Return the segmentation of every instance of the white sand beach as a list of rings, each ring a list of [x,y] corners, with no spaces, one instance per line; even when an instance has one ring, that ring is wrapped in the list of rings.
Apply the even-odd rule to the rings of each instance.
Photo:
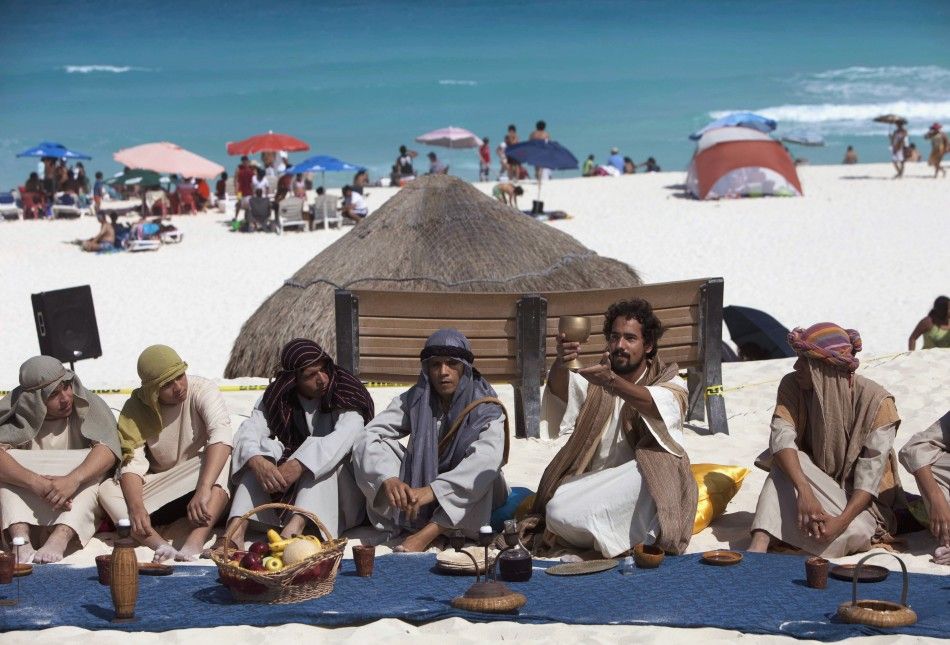
[[[799,167],[805,197],[699,202],[681,197],[685,172],[556,180],[542,186],[546,209],[567,211],[572,218],[552,223],[598,253],[631,264],[647,283],[710,276],[725,278],[725,302],[764,309],[788,327],[828,320],[860,330],[864,341],[860,372],[893,392],[902,421],[895,449],[950,408],[950,349],[907,352],[907,336],[938,295],[947,293],[945,210],[950,196],[950,181],[933,179],[925,164],[910,165],[902,181],[892,181],[890,165]],[[89,388],[122,388],[136,385],[135,361],[142,348],[156,342],[174,346],[195,374],[220,379],[237,333],[259,304],[299,267],[350,229],[276,235],[230,233],[225,226],[228,215],[175,216],[185,242],[150,253],[85,254],[67,242],[96,233],[95,220],[0,223],[4,344],[0,348],[0,389],[15,386],[19,364],[38,351],[29,294],[83,284],[91,284],[104,357],[76,364],[76,370]],[[787,640],[714,629],[690,630],[653,627],[479,624],[453,619],[418,627],[394,620],[332,630],[299,625],[262,629],[245,626],[151,634],[95,633],[101,643],[125,642],[266,643],[293,640],[407,642],[475,642],[493,640],[612,642],[634,638],[648,642],[734,641],[740,638],[764,642]],[[692,540],[689,553],[718,548],[746,549],[748,530],[765,474],[751,465],[766,445],[777,380],[792,367],[788,360],[723,364],[723,380],[730,435],[708,435],[703,424],[689,424],[686,445],[693,463],[739,464],[752,469],[724,515]],[[505,472],[510,485],[534,488],[555,447],[541,440],[515,440]],[[926,532],[913,533],[902,556],[911,571],[947,575],[948,569],[931,563],[932,540]],[[83,629],[61,628],[5,635],[5,642],[78,643],[91,635]],[[225,394],[235,428],[248,413],[260,392],[229,392]],[[66,563],[91,567],[94,557],[111,549],[96,537],[85,549],[68,555]],[[369,188],[368,203],[372,211],[393,194],[394,188]],[[375,387],[371,391],[378,410],[401,390]],[[104,396],[113,409],[121,408],[124,395]],[[917,493],[913,477],[901,472],[904,488]],[[512,388],[499,386],[505,404],[512,403]],[[873,637],[891,642],[911,642],[909,637]],[[529,186],[523,199],[528,208],[536,187]],[[477,185],[488,194],[492,184]]]

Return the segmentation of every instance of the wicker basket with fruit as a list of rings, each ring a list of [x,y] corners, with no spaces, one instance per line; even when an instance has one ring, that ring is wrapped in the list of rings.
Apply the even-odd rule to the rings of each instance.
[[[220,581],[229,588],[236,601],[269,604],[288,604],[321,597],[332,591],[347,540],[343,538],[334,539],[327,528],[316,515],[297,507],[281,503],[268,503],[252,509],[242,516],[242,521],[247,521],[252,515],[267,509],[289,510],[310,519],[320,532],[321,536],[306,535],[283,538],[273,529],[267,530],[268,543],[259,542],[252,544],[248,551],[236,551],[230,548],[232,533],[227,534],[224,548],[211,553],[212,559],[218,567]]]

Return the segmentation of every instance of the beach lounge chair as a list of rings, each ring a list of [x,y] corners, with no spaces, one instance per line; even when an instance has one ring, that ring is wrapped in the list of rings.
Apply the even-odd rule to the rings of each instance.
[[[0,193],[0,216],[4,220],[14,220],[21,219],[22,213],[21,209],[17,204],[17,198],[13,191],[5,193]]]
[[[126,238],[123,245],[126,250],[131,252],[152,251],[156,251],[161,247],[162,243],[160,236],[160,225],[153,222],[141,222],[132,226],[130,235]]]
[[[272,205],[271,201],[264,197],[255,197],[249,199],[247,217],[249,222],[254,224],[259,228],[269,230],[271,225],[271,211]]]
[[[331,223],[335,223],[337,228],[341,228],[343,223],[344,218],[337,208],[337,204],[339,197],[333,195],[326,194],[315,197],[311,210],[314,223],[322,221],[324,229],[329,229]]]
[[[297,227],[305,231],[307,227],[307,223],[303,218],[303,214],[304,200],[296,197],[288,197],[280,202],[278,209],[276,230],[278,234],[282,234],[283,229]]]
[[[81,206],[77,197],[68,193],[60,193],[55,196],[52,208],[53,216],[57,218],[63,218],[74,219],[90,212],[89,209]]]

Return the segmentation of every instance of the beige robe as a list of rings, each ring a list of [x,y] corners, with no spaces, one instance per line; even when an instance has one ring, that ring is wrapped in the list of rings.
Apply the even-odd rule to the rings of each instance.
[[[614,407],[588,471],[570,478],[560,485],[547,505],[545,521],[547,529],[572,546],[583,549],[596,549],[606,557],[613,557],[643,542],[653,544],[659,532],[657,507],[648,490],[630,444],[626,439],[621,425],[621,409],[624,403],[620,397],[614,397]],[[562,401],[545,388],[542,404],[542,419],[549,435],[562,447],[573,431],[578,415],[587,396],[588,381],[574,372],[569,372],[568,401]],[[641,417],[662,448],[670,452],[676,452],[675,447],[663,445],[661,427],[681,446],[685,444],[682,429],[684,419],[679,400],[670,388],[682,389],[682,401],[687,396],[684,388],[675,380],[648,388],[659,411],[659,418]]]
[[[75,532],[80,543],[83,547],[94,534],[102,514],[96,499],[100,482],[94,481],[85,484],[78,489],[73,497],[71,509],[64,511],[55,510],[44,500],[25,488],[9,485],[0,485],[0,528],[5,531],[13,524],[24,523],[33,526],[50,528],[58,524],[66,525]],[[32,441],[18,448],[8,450],[8,454],[24,467],[39,474],[59,476],[66,475],[80,465],[89,453],[93,444],[82,436],[76,427],[71,425],[68,419],[46,420]]]
[[[128,517],[128,511],[118,480],[126,473],[138,474],[143,480],[143,499],[147,512],[153,513],[163,506],[194,491],[197,485],[206,447],[216,443],[231,446],[233,437],[228,410],[216,384],[205,378],[189,375],[187,399],[179,406],[161,406],[162,429],[156,437],[148,439],[145,445],[135,449],[131,460],[121,466],[115,478],[101,484],[98,501],[114,521]],[[228,493],[229,466],[226,462],[214,483]]]
[[[899,453],[899,459],[902,465],[912,474],[921,468],[929,465],[934,476],[945,498],[950,502],[950,410],[943,417],[926,429],[912,436]],[[925,500],[929,511],[929,500]]]
[[[874,513],[882,494],[892,495],[899,485],[892,467],[892,446],[900,420],[892,397],[888,395],[882,399],[877,410],[867,413],[866,423],[870,427],[860,445],[855,447],[857,457],[849,472],[838,473],[839,481],[818,467],[807,443],[807,432],[802,432],[788,417],[788,406],[783,407],[781,391],[780,402],[772,419],[769,449],[757,464],[770,471],[759,497],[751,530],[761,530],[782,541],[812,554],[828,558],[834,558],[868,550],[874,537],[888,529],[879,512]],[[818,542],[798,528],[798,496],[792,481],[781,469],[773,466],[771,455],[788,448],[795,449],[803,472],[826,513],[837,516],[841,514],[854,490],[863,490],[872,495],[872,506],[858,515],[838,538],[830,543]],[[796,417],[799,423],[813,423],[806,417]],[[872,388],[880,387],[856,376]],[[787,387],[790,382],[783,380],[780,390]],[[816,394],[806,394],[806,402]],[[796,415],[802,415],[803,411],[792,411]],[[817,414],[812,406],[810,414]]]

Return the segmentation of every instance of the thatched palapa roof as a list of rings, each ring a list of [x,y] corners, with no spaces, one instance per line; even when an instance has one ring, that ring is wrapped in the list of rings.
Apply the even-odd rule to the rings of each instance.
[[[314,257],[260,306],[244,325],[234,344],[224,377],[270,376],[283,344],[295,337],[311,338],[335,354],[334,287],[404,291],[507,292],[516,293],[632,286],[642,284],[636,272],[624,263],[597,255],[567,234],[523,214],[487,196],[465,182],[449,176],[429,176],[414,180],[348,233]]]

